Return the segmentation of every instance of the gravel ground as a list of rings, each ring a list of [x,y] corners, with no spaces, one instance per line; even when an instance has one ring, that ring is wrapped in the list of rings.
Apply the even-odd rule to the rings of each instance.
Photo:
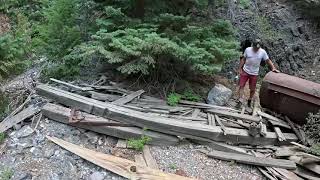
[[[156,160],[159,165],[160,169],[166,172],[175,173],[178,171],[183,172],[188,176],[197,178],[203,180],[254,180],[265,179],[256,168],[252,166],[237,164],[233,162],[222,161],[211,158],[209,158],[205,155],[197,151],[197,149],[203,149],[203,146],[195,146],[191,144],[184,144],[179,146],[159,147],[152,147],[151,151],[153,156]]]

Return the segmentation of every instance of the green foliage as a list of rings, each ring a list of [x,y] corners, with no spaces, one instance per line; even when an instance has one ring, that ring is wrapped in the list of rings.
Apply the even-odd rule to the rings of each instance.
[[[176,106],[179,102],[182,99],[190,101],[194,101],[196,102],[201,100],[201,96],[197,94],[195,94],[193,90],[189,89],[187,90],[185,90],[182,95],[177,93],[170,93],[167,98],[167,104],[171,106]]]
[[[0,133],[0,144],[2,144],[4,142],[5,138],[5,134],[4,133]]]
[[[35,38],[34,43],[38,48],[39,53],[44,55],[50,60],[58,61],[69,53],[71,48],[80,43],[81,36],[79,27],[76,20],[77,16],[77,6],[78,0],[56,0],[50,2],[49,7],[44,11],[44,15],[45,23],[40,25],[38,28],[39,36]]]
[[[168,97],[167,98],[167,104],[171,106],[176,106],[178,104],[182,97],[183,96],[177,93],[170,93]]]
[[[31,41],[30,36],[29,24],[26,16],[21,14],[17,14],[17,24],[14,26],[15,30],[7,33],[0,36],[0,57],[1,61],[0,62],[0,80],[7,77],[11,74],[16,74],[22,71],[25,67],[26,63],[25,59],[31,49],[30,42]]]
[[[170,169],[175,170],[177,169],[177,165],[175,164],[170,164],[169,167]]]
[[[192,90],[190,89],[185,91],[184,90],[183,96],[182,98],[189,101],[194,101],[196,102],[201,100],[201,96],[197,94],[194,94],[196,93]]]
[[[8,112],[9,101],[9,98],[4,93],[0,91],[0,122],[4,115]]]
[[[304,126],[304,130],[308,138],[309,138],[313,140],[317,143],[320,142],[320,111],[316,114],[314,114],[310,113],[307,119],[307,123]]]
[[[240,6],[245,9],[248,9],[250,6],[250,0],[240,0]]]
[[[315,154],[313,155],[320,156],[320,143],[315,143],[317,144],[313,144],[310,148],[310,151],[307,153]]]
[[[129,139],[128,142],[128,146],[129,146],[138,151],[142,151],[145,145],[152,140],[150,137],[143,135],[142,136],[140,139]]]
[[[149,22],[139,24],[137,19],[133,19],[127,16],[118,9],[107,6],[105,12],[105,17],[96,21],[100,24],[100,29],[96,34],[92,36],[92,41],[78,46],[73,50],[76,51],[74,58],[93,59],[97,59],[106,61],[111,64],[114,64],[118,71],[124,74],[129,75],[136,74],[149,75],[156,71],[163,74],[174,73],[180,74],[190,70],[200,73],[213,73],[219,71],[224,60],[231,59],[237,55],[237,43],[234,39],[234,31],[230,23],[226,21],[218,21],[212,24],[199,26],[192,25],[186,17],[169,14],[161,14],[158,18],[154,18]],[[179,65],[189,67],[186,69],[179,70]],[[177,72],[168,72],[168,69],[172,69]]]
[[[0,180],[10,180],[14,174],[14,171],[13,170],[9,168],[5,168],[0,175]]]
[[[273,28],[269,21],[266,17],[260,16],[256,16],[256,19],[255,19],[257,27],[261,34],[261,37],[265,39],[273,41],[274,40],[278,39],[280,36],[280,34],[275,30]]]

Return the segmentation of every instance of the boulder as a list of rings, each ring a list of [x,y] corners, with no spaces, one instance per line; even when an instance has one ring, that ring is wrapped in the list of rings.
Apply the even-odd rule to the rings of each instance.
[[[210,91],[208,94],[207,101],[209,104],[218,105],[222,106],[226,104],[231,97],[232,95],[232,90],[226,87],[221,84],[216,84]]]

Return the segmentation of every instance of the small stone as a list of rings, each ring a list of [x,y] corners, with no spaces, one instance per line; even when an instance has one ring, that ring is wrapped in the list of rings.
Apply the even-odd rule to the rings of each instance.
[[[105,176],[105,175],[100,172],[95,172],[91,174],[89,178],[89,180],[103,180]]]
[[[221,84],[217,84],[209,91],[207,99],[209,104],[218,105],[222,106],[226,104],[231,97],[232,95],[232,90],[226,87]]]
[[[19,138],[17,139],[27,137],[31,135],[34,131],[33,130],[30,126],[25,126],[23,127],[15,133],[13,135],[14,138]]]
[[[88,141],[93,144],[96,144],[98,140],[98,134],[91,132],[87,132],[86,135],[88,137]]]
[[[12,179],[19,180],[31,180],[32,179],[32,175],[29,173],[22,172],[22,173],[16,175],[16,173],[12,178]]]

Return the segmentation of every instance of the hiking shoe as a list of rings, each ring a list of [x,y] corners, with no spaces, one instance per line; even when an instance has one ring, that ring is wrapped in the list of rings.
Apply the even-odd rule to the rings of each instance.
[[[252,101],[253,100],[248,100],[248,107],[251,107]]]
[[[242,102],[241,101],[237,101],[236,108],[236,109],[240,109],[242,106]]]

